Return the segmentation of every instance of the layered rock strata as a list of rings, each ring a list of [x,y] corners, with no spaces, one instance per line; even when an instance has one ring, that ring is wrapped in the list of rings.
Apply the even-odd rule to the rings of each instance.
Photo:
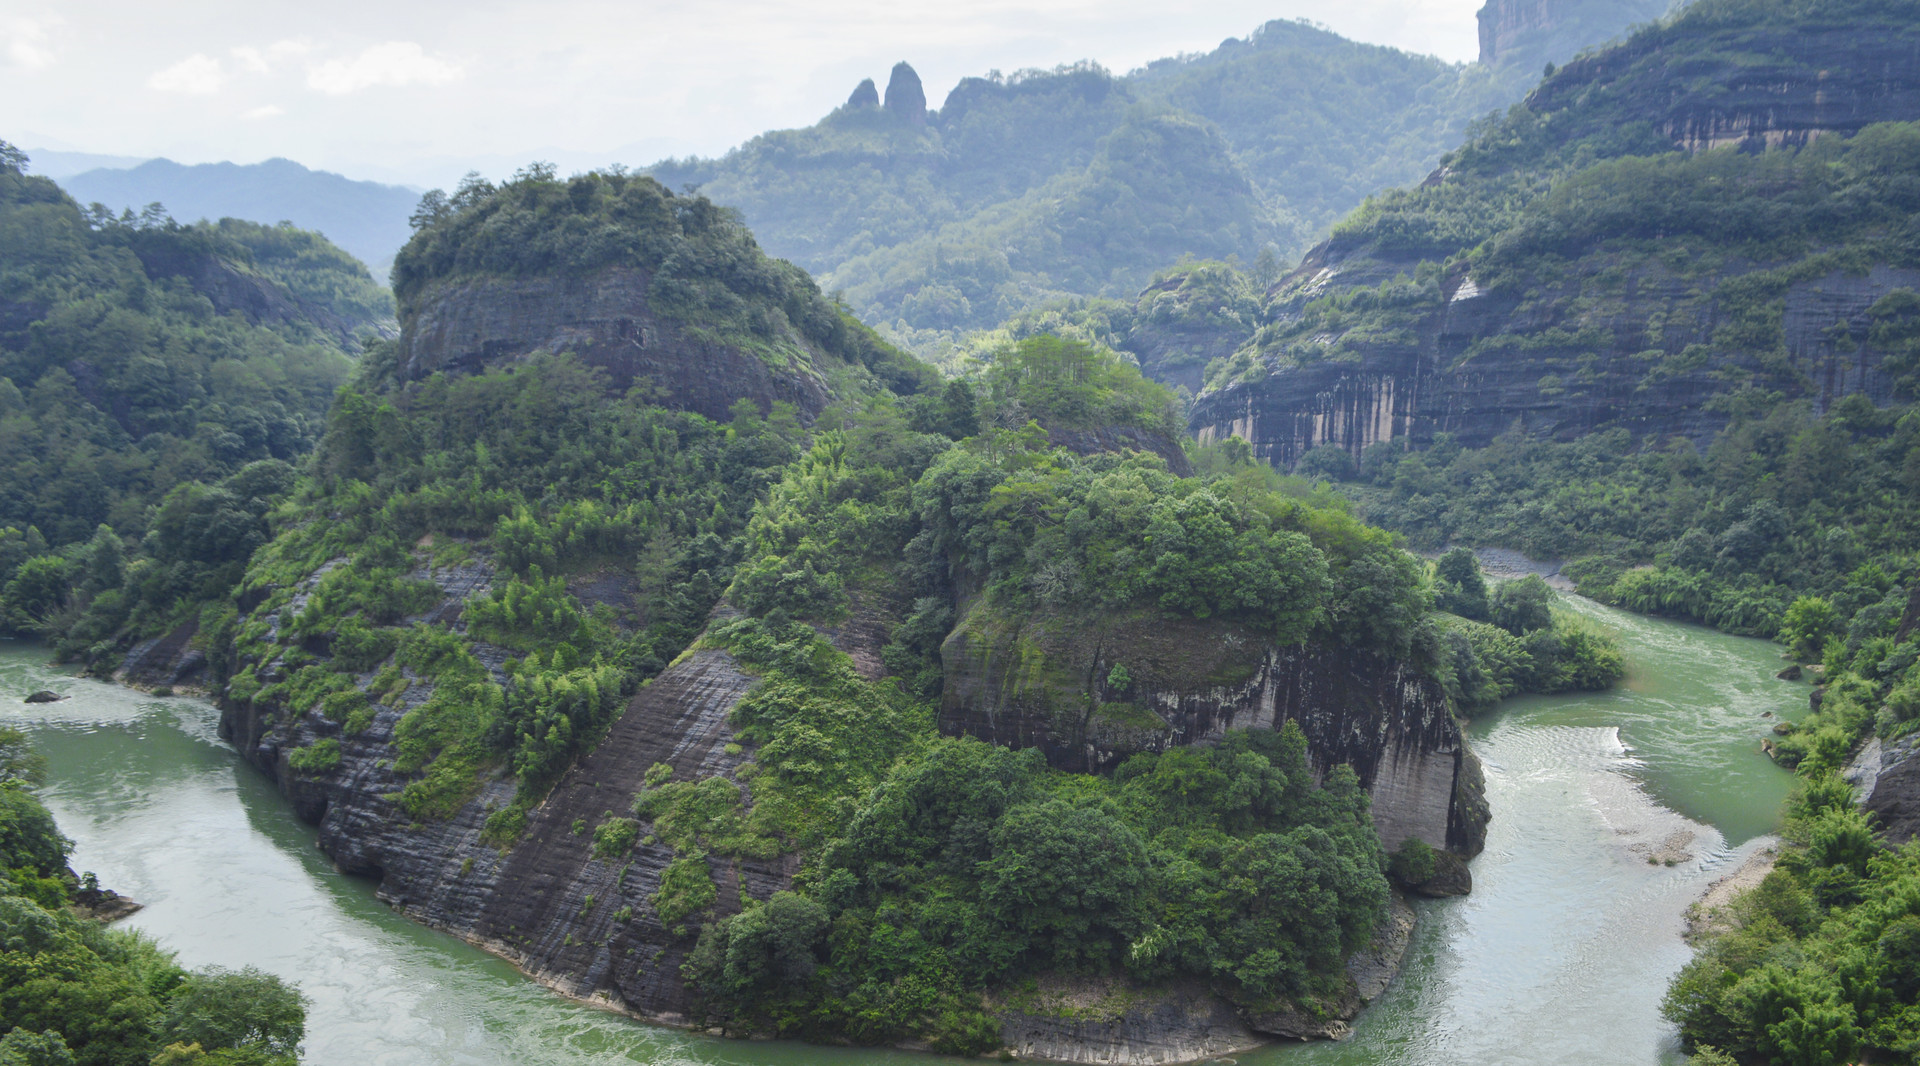
[[[1343,763],[1351,765],[1370,794],[1376,829],[1389,849],[1409,838],[1471,856],[1482,848],[1488,815],[1480,769],[1437,682],[1390,658],[1313,644],[1276,648],[1250,632],[1215,623],[1151,618],[1087,620],[1041,617],[1008,619],[975,602],[941,649],[946,672],[941,718],[942,730],[1014,747],[1038,747],[1057,768],[1083,771],[1109,769],[1132,753],[1216,742],[1230,729],[1279,729],[1296,721],[1307,739],[1310,762],[1321,773]],[[1122,667],[1128,684],[1118,688],[1114,666]]]
[[[644,270],[612,268],[581,276],[485,277],[443,284],[421,300],[403,322],[401,342],[402,373],[411,381],[437,373],[464,374],[516,364],[538,353],[570,353],[606,372],[610,391],[621,395],[634,386],[647,390],[656,402],[725,422],[737,400],[750,399],[765,413],[776,400],[792,404],[808,419],[829,404],[831,396],[806,347],[797,341],[764,351],[751,351],[655,313],[647,296],[651,278]]]
[[[1482,446],[1517,426],[1532,436],[1572,441],[1602,429],[1625,428],[1637,438],[1683,437],[1703,445],[1726,424],[1728,414],[1706,402],[1724,390],[1727,373],[1763,371],[1753,357],[1737,354],[1689,361],[1684,354],[1690,345],[1709,344],[1717,317],[1712,308],[1686,317],[1668,314],[1697,285],[1654,269],[1626,280],[1624,294],[1595,308],[1590,301],[1554,301],[1484,293],[1464,274],[1449,280],[1445,299],[1399,339],[1367,344],[1357,360],[1308,362],[1204,393],[1191,409],[1190,426],[1203,442],[1237,435],[1251,442],[1257,454],[1285,468],[1314,446],[1335,445],[1356,453],[1379,441],[1406,440],[1418,448],[1445,432],[1465,446]],[[1893,383],[1867,339],[1872,304],[1894,289],[1920,287],[1920,271],[1878,266],[1859,276],[1837,273],[1791,284],[1784,297],[1783,333],[1793,386],[1820,411],[1856,392],[1882,405],[1893,400]],[[1305,279],[1341,274],[1346,250],[1331,242],[1316,250],[1300,272]],[[1392,276],[1397,265],[1357,256],[1353,285]],[[1648,334],[1649,322],[1664,322],[1657,349]],[[1606,338],[1597,350],[1590,342],[1596,330]],[[1572,291],[1580,279],[1566,279],[1558,287]]]

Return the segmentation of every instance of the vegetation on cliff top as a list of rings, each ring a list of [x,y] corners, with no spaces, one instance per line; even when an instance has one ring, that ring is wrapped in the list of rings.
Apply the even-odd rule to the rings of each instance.
[[[1286,492],[1244,456],[1219,477],[1177,479],[1152,455],[1079,457],[1048,446],[1043,430],[992,425],[956,444],[890,427],[869,412],[819,438],[757,510],[729,599],[751,613],[706,634],[765,679],[732,716],[754,753],[745,780],[751,804],[725,778],[663,783],[641,794],[634,811],[684,856],[760,856],[799,851],[804,869],[793,890],[730,918],[712,916],[703,857],[695,881],[655,900],[681,918],[708,918],[685,972],[711,1021],[731,1029],[879,1042],[919,1036],[957,1053],[999,1046],[979,996],[1049,971],[1151,982],[1182,974],[1202,978],[1244,1004],[1337,995],[1345,957],[1366,942],[1385,901],[1383,858],[1356,778],[1341,766],[1316,787],[1299,731],[1233,733],[1219,748],[1134,756],[1109,777],[1050,771],[1041,755],[936,735],[932,705],[941,687],[940,641],[954,625],[957,585],[1018,613],[1054,608],[1078,617],[1121,609],[1236,620],[1283,644],[1315,636],[1394,654],[1433,642],[1419,568],[1379,533]],[[867,681],[807,623],[843,620],[855,604],[911,603],[881,656],[900,680]]]
[[[759,353],[792,354],[797,340],[843,364],[863,367],[896,392],[909,394],[935,381],[928,368],[881,341],[835,299],[826,298],[804,269],[764,255],[736,212],[700,196],[678,196],[653,179],[616,169],[557,180],[551,167],[534,164],[498,187],[471,174],[449,198],[437,189],[425,195],[413,218],[416,233],[395,259],[392,278],[404,317],[417,316],[426,300],[441,287],[479,277],[574,276],[615,267],[639,272],[646,280],[646,305],[652,312],[728,344]]]

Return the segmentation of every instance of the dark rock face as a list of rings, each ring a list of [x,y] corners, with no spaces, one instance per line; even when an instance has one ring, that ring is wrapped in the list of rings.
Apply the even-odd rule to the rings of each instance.
[[[757,679],[738,670],[725,652],[703,650],[664,671],[635,697],[595,752],[567,774],[530,818],[524,836],[504,854],[479,840],[488,813],[512,801],[513,783],[492,779],[451,820],[417,824],[388,798],[407,782],[390,770],[392,730],[406,710],[430,696],[421,683],[408,690],[405,707],[383,708],[367,731],[351,737],[317,714],[276,725],[268,708],[229,706],[222,715],[222,733],[253,763],[276,780],[302,818],[320,825],[319,847],[344,871],[378,878],[380,897],[421,922],[446,930],[504,956],[538,979],[572,996],[604,998],[644,1017],[670,1023],[686,1023],[688,999],[678,971],[694,941],[663,928],[649,901],[674,853],[662,844],[639,844],[626,856],[595,858],[591,828],[610,816],[624,816],[654,763],[673,765],[676,779],[732,774],[746,756],[725,751],[734,738],[725,715]],[[737,911],[746,897],[763,899],[788,884],[794,871],[788,863],[715,860],[712,867],[721,915]],[[327,736],[338,738],[341,765],[317,777],[290,769],[287,753]]]
[[[1075,983],[1055,980],[1043,984],[1031,1003],[998,1007],[1003,1044],[1023,1060],[1113,1064],[1123,1066],[1194,1061],[1249,1050],[1265,1042],[1228,1005],[1197,982],[1184,982],[1146,993],[1132,992],[1119,998],[1124,1006],[1101,1009],[1113,989],[1100,982]]]
[[[1276,648],[1250,633],[1207,622],[1154,619],[1000,619],[976,603],[942,646],[946,677],[941,714],[942,730],[1008,746],[1041,748],[1055,767],[1082,771],[1110,768],[1134,752],[1216,743],[1229,729],[1277,728],[1295,720],[1308,740],[1310,758],[1318,773],[1349,763],[1370,795],[1376,829],[1389,849],[1412,837],[1471,856],[1483,847],[1488,816],[1480,770],[1437,683],[1400,663],[1371,655],[1308,644]],[[1107,682],[1114,664],[1124,665],[1131,681],[1126,691],[1114,690]]]
[[[1848,765],[1843,776],[1856,788],[1856,801],[1873,816],[1874,824],[1888,844],[1898,846],[1920,836],[1920,734],[1911,734],[1885,743],[1877,737],[1869,739]]]
[[[870,78],[862,80],[849,96],[845,106],[851,109],[859,109],[876,108],[880,106],[880,97],[874,81]]]
[[[885,94],[883,106],[889,111],[917,125],[924,125],[927,120],[926,98],[920,78],[909,64],[903,61],[893,66]]]
[[[1572,440],[1604,428],[1625,427],[1637,438],[1682,436],[1704,445],[1727,421],[1705,402],[1725,387],[1717,374],[1730,368],[1726,357],[1675,370],[1667,356],[1711,339],[1712,314],[1666,324],[1658,348],[1651,347],[1647,326],[1696,284],[1654,272],[1630,278],[1624,295],[1603,312],[1580,307],[1573,301],[1523,303],[1519,297],[1482,293],[1468,276],[1451,279],[1444,305],[1426,314],[1409,338],[1369,345],[1358,362],[1326,361],[1285,368],[1253,382],[1237,382],[1199,397],[1189,423],[1203,443],[1236,434],[1248,440],[1258,454],[1284,469],[1312,447],[1331,443],[1356,453],[1372,442],[1406,438],[1418,447],[1444,431],[1468,446],[1482,446],[1517,424],[1533,436]],[[1892,400],[1892,385],[1871,345],[1851,344],[1843,352],[1837,338],[1865,339],[1868,308],[1891,289],[1920,287],[1920,271],[1879,267],[1860,277],[1838,273],[1792,285],[1785,298],[1784,333],[1799,392],[1822,411],[1845,395],[1860,392],[1881,405]],[[1330,242],[1314,252],[1292,280],[1305,293],[1341,273],[1343,249]],[[1355,264],[1354,285],[1381,280],[1408,266],[1369,259]],[[1571,336],[1597,325],[1610,340],[1597,352]],[[1500,351],[1461,360],[1472,345],[1489,340],[1517,342]],[[1571,291],[1582,279],[1565,281]]]
[[[1920,27],[1905,25],[1890,33],[1878,26],[1870,33],[1845,18],[1760,28],[1741,27],[1736,61],[1700,55],[1693,42],[1670,35],[1639,36],[1611,49],[1575,59],[1530,98],[1529,107],[1541,112],[1562,108],[1581,94],[1598,91],[1616,95],[1680,146],[1693,151],[1733,144],[1747,147],[1800,145],[1827,133],[1849,134],[1875,122],[1911,120],[1920,113]],[[1615,80],[1635,67],[1631,82]]]
[[[731,775],[750,756],[736,747],[726,714],[759,679],[738,669],[728,653],[708,650],[688,656],[661,673],[635,695],[594,752],[569,771],[528,819],[524,834],[505,851],[480,840],[488,816],[514,800],[515,782],[494,775],[449,820],[417,822],[392,799],[412,779],[392,771],[394,729],[407,712],[432,698],[431,681],[404,670],[411,683],[397,704],[381,705],[368,728],[352,736],[316,709],[302,715],[279,706],[229,702],[223,706],[220,734],[279,785],[299,817],[319,826],[319,847],[341,870],[378,879],[380,897],[413,918],[501,954],[537,979],[572,996],[597,998],[657,1022],[686,1023],[688,1000],[679,971],[694,938],[664,927],[649,901],[675,852],[647,835],[625,856],[595,857],[592,829],[610,817],[626,817],[650,767],[665,762],[678,780]],[[786,886],[796,871],[788,860],[734,862],[716,857],[711,868],[722,916]],[[451,624],[464,600],[488,593],[493,571],[482,562],[415,573],[440,585],[448,600],[423,617]],[[293,770],[288,758],[292,752],[331,737],[340,747],[339,765],[316,775]],[[497,673],[509,650],[481,644],[474,653]],[[617,596],[609,582],[588,582],[587,591]],[[329,565],[307,581],[309,591]]]
[[[1106,426],[1095,429],[1069,429],[1046,424],[1043,419],[1042,425],[1047,431],[1050,443],[1081,455],[1089,455],[1107,452],[1142,451],[1160,456],[1167,464],[1169,470],[1178,476],[1191,476],[1193,467],[1180,444],[1170,436],[1129,426]]]
[[[570,352],[607,372],[610,389],[619,394],[636,385],[657,390],[665,404],[724,421],[732,404],[744,397],[754,400],[764,413],[775,400],[792,403],[809,419],[830,402],[827,387],[801,351],[772,360],[709,338],[698,337],[652,311],[646,297],[650,279],[644,271],[616,268],[578,277],[484,278],[445,286],[416,302],[418,309],[402,324],[401,351],[403,374],[412,381],[437,373],[466,374],[519,362],[538,352]]]
[[[1472,884],[1471,872],[1466,863],[1451,852],[1434,851],[1435,869],[1432,875],[1423,881],[1406,886],[1408,890],[1417,895],[1432,898],[1443,898],[1466,895],[1471,892]]]
[[[1610,39],[1632,25],[1659,18],[1668,9],[1664,0],[1489,0],[1477,13],[1479,37],[1479,60],[1482,64],[1520,65],[1537,74],[1540,63],[1564,60],[1583,48]]]
[[[115,677],[124,684],[149,688],[165,685],[176,688],[197,685],[203,679],[208,663],[206,653],[192,644],[197,631],[197,621],[189,620],[160,637],[140,642],[129,651]]]

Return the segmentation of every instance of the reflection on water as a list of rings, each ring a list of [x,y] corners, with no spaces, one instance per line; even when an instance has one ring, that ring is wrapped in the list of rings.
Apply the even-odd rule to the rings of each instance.
[[[1517,700],[1471,725],[1495,813],[1470,898],[1426,903],[1406,971],[1346,1042],[1276,1048],[1237,1057],[1244,1064],[1648,1064],[1678,1057],[1669,1028],[1656,1015],[1667,978],[1688,956],[1677,935],[1686,905],[1763,841],[1791,779],[1760,756],[1758,742],[1776,718],[1805,708],[1805,687],[1771,679],[1778,662],[1770,645],[1574,602],[1577,610],[1620,634],[1635,672],[1611,694]],[[49,671],[40,648],[0,644],[0,715],[29,728],[51,766],[47,802],[78,845],[74,865],[148,906],[128,922],[157,936],[190,965],[257,965],[297,981],[313,1000],[306,1060],[316,1066],[671,1063],[741,1064],[932,1063],[930,1055],[713,1040],[643,1025],[556,997],[475,948],[396,916],[374,898],[371,883],[335,873],[272,786],[216,738],[216,711],[192,699],[159,699]],[[1689,833],[1683,862],[1650,865],[1648,855]],[[66,702],[25,707],[19,696],[43,686],[73,694]]]

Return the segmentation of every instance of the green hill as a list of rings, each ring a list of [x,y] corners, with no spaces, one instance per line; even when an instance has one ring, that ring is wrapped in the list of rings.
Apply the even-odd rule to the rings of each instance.
[[[924,354],[944,353],[964,334],[1065,296],[1126,297],[1184,256],[1254,262],[1265,252],[1290,260],[1371,192],[1424,175],[1476,116],[1515,100],[1545,58],[1563,59],[1647,16],[1643,3],[1566,5],[1554,34],[1517,33],[1499,63],[1464,66],[1347,40],[1303,22],[1273,21],[1204,55],[1161,60],[1121,77],[1090,63],[960,81],[938,110],[882,106],[871,86],[812,127],[767,133],[716,159],[667,160],[649,170],[671,187],[695,187],[717,202],[738,208],[769,251],[799,264],[845,295],[854,311]],[[903,63],[894,77],[919,85]]]

